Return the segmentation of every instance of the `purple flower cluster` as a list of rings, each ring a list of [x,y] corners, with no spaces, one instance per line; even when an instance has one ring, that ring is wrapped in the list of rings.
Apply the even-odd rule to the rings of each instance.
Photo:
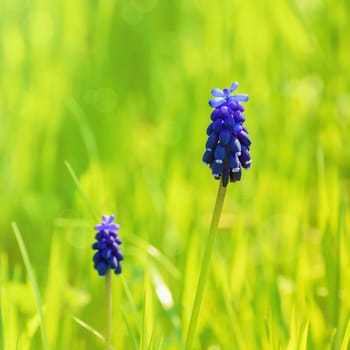
[[[119,246],[123,243],[117,233],[121,227],[113,222],[115,217],[114,215],[107,216],[103,215],[102,218],[102,223],[95,226],[95,228],[98,232],[95,237],[98,241],[93,244],[92,248],[98,251],[93,255],[94,267],[100,276],[104,276],[108,269],[112,269],[116,274],[120,274],[122,270],[120,261],[124,259]]]
[[[245,118],[243,114],[244,108],[240,102],[244,102],[248,101],[248,95],[242,94],[230,95],[238,87],[238,83],[234,82],[230,88],[220,89],[215,88],[211,92],[214,98],[210,99],[209,104],[211,107],[215,108],[211,115],[212,122],[209,126],[207,130],[208,139],[206,143],[206,150],[203,156],[203,162],[209,165],[212,171],[213,176],[217,179],[222,178],[222,182],[223,186],[227,186],[228,182],[233,182],[241,180],[241,168],[250,168],[252,162],[250,154],[250,149],[251,141],[248,135],[248,132],[244,125]]]

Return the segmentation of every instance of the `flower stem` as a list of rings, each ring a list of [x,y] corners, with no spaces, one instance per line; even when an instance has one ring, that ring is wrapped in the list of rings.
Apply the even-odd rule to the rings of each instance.
[[[185,350],[192,350],[199,314],[202,301],[209,268],[210,261],[218,228],[219,221],[221,214],[226,192],[226,186],[223,186],[221,180],[220,182],[215,205],[214,209],[209,233],[203,258],[194,301],[190,322],[188,331],[187,336]]]
[[[112,271],[108,270],[105,277],[106,281],[106,338],[105,340],[106,350],[111,350],[112,334],[112,285],[111,272]]]

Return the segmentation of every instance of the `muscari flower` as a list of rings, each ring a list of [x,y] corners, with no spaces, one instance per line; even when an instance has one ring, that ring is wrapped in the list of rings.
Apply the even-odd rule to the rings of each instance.
[[[209,100],[209,106],[215,108],[211,115],[212,122],[209,126],[207,130],[208,139],[206,143],[206,150],[203,156],[203,162],[209,165],[212,171],[213,176],[217,179],[222,178],[222,182],[223,186],[227,186],[228,182],[233,182],[241,180],[241,168],[250,168],[252,162],[250,154],[250,149],[251,141],[248,135],[248,132],[244,125],[245,118],[243,114],[244,108],[240,102],[244,102],[248,101],[248,95],[244,94],[240,94],[230,95],[238,87],[238,83],[234,82],[230,88],[221,89],[215,88],[210,92],[215,97]]]
[[[108,269],[112,269],[116,274],[120,274],[122,270],[121,264],[121,260],[124,258],[119,247],[123,243],[117,233],[121,227],[118,224],[114,223],[115,216],[113,215],[108,216],[102,215],[102,223],[96,225],[95,228],[98,232],[95,237],[97,241],[93,244],[92,248],[98,251],[93,255],[94,267],[100,276],[104,276],[107,272]]]

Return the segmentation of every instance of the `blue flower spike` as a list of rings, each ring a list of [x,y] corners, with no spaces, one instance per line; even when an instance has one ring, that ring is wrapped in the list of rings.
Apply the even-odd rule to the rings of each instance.
[[[222,179],[222,184],[226,187],[229,181],[234,182],[241,180],[241,168],[249,169],[252,162],[250,152],[251,140],[244,125],[245,118],[243,114],[244,108],[241,102],[248,102],[248,95],[244,94],[231,94],[238,88],[238,83],[234,82],[230,88],[219,89],[215,88],[211,90],[212,97],[209,101],[209,105],[215,109],[211,114],[212,121],[207,130],[208,139],[206,145],[206,150],[203,156],[203,162],[209,165],[215,179]]]
[[[102,215],[102,223],[96,225],[95,228],[98,231],[95,237],[97,241],[92,245],[92,249],[97,250],[93,257],[94,267],[97,271],[100,276],[104,276],[110,268],[112,270],[117,274],[120,274],[122,270],[121,262],[124,258],[120,248],[122,242],[120,238],[117,233],[121,227],[118,224],[114,223],[115,216],[113,215],[108,216]]]

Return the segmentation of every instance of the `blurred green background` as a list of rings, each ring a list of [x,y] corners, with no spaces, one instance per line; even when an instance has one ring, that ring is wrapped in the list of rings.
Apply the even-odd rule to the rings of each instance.
[[[103,333],[103,282],[92,268],[90,247],[94,239],[93,226],[102,214],[117,213],[125,256],[123,278],[114,278],[114,340],[117,349],[135,349],[131,337],[144,348],[180,349],[187,330],[195,288],[217,186],[208,169],[201,163],[210,111],[207,101],[212,87],[229,87],[234,80],[240,82],[238,93],[248,93],[250,100],[246,105],[246,124],[252,138],[253,168],[243,173],[242,182],[229,186],[196,339],[197,349],[338,349],[346,340],[346,329],[350,312],[349,239],[350,150],[346,145],[350,135],[350,49],[349,2],[344,0],[269,1],[151,0],[1,0],[0,5],[0,288],[1,317],[0,332],[3,349],[38,349],[41,345],[38,319],[31,288],[11,226],[14,220],[19,226],[38,280],[43,302],[49,340],[52,349],[100,349],[101,342],[72,319],[72,314]],[[66,160],[71,165],[94,209],[95,215],[80,194],[65,165]]]

